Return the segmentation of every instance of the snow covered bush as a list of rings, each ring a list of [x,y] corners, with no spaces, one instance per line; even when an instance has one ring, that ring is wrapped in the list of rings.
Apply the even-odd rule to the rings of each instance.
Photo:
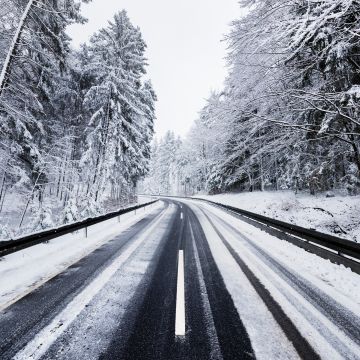
[[[28,232],[40,232],[44,230],[55,226],[52,217],[52,212],[50,207],[44,204],[40,203],[41,204],[34,204],[30,209],[30,216],[29,223],[25,228],[31,230]]]
[[[61,223],[67,224],[68,223],[73,223],[81,219],[81,217],[75,198],[74,200],[73,198],[69,200],[65,206],[65,207],[62,212],[61,221],[62,219]]]
[[[0,239],[9,240],[14,238],[14,234],[12,230],[6,225],[4,224],[5,225],[0,224]]]

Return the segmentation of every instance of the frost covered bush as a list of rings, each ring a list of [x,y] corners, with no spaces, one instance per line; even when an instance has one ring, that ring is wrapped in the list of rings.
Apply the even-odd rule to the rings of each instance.
[[[104,212],[103,209],[98,202],[95,201],[93,197],[87,197],[79,200],[81,200],[81,208],[79,212],[81,219],[86,219],[92,217],[94,217],[100,215]]]
[[[4,224],[5,225],[0,224],[0,239],[3,240],[7,240],[12,239],[14,238],[14,234],[12,230],[6,225]]]
[[[355,195],[359,193],[360,191],[360,181],[359,174],[358,170],[356,166],[352,165],[348,170],[348,174],[344,176],[341,180],[343,186],[347,191],[350,195]]]
[[[72,223],[77,221],[82,218],[81,217],[77,204],[75,199],[70,199],[65,206],[65,207],[62,212],[61,221],[62,219],[61,223],[67,224],[68,223]]]
[[[52,212],[51,208],[47,205],[40,203],[38,206],[38,204],[31,206],[30,211],[30,217],[29,222],[30,226],[26,227],[31,231],[29,232],[39,232],[49,228],[54,227],[54,223],[52,217]]]

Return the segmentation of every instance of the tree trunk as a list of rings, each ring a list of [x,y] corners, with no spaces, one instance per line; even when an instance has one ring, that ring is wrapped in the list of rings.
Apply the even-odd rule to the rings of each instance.
[[[29,1],[24,11],[14,36],[8,52],[6,58],[4,62],[0,76],[0,97],[1,97],[4,89],[5,89],[7,81],[11,71],[12,62],[18,48],[20,39],[22,34],[25,22],[32,8],[36,1],[37,0],[29,0]]]
[[[276,191],[280,190],[279,189],[278,180],[278,166],[277,157],[275,157],[275,175],[276,187]]]
[[[0,201],[1,201],[3,194],[5,186],[6,171],[4,171],[2,182],[1,188],[0,191]]]
[[[41,172],[40,171],[33,187],[30,195],[28,199],[22,214],[21,219],[19,225],[19,229],[21,228],[24,218],[28,208],[30,202],[33,197],[36,188],[37,190],[38,186],[38,182],[40,177]]]
[[[263,165],[262,156],[260,159],[260,190],[263,191],[264,191],[264,180],[263,169]]]
[[[355,163],[358,169],[359,175],[360,173],[360,153],[358,148],[356,144],[355,143],[354,141],[352,144],[352,145],[354,153],[354,157]]]
[[[0,201],[0,214],[2,211],[4,202],[7,189],[7,187],[5,187],[3,191],[3,193],[2,197]]]

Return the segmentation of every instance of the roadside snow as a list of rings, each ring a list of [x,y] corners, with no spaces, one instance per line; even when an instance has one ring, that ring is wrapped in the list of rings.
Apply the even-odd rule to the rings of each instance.
[[[345,196],[338,194],[334,197],[327,197],[323,194],[312,196],[308,194],[302,193],[295,195],[293,191],[262,192],[233,193],[214,195],[203,195],[195,196],[257,213],[273,218],[296,224],[303,227],[314,229],[321,232],[327,233],[351,240],[360,242],[360,196]]]
[[[151,278],[154,256],[163,243],[164,235],[175,212],[175,207],[169,206],[162,221],[156,224],[156,229],[149,234],[146,239],[117,271],[94,297],[82,310],[76,318],[51,346],[42,359],[99,359],[104,351],[115,337],[121,337],[125,340],[130,330],[127,325],[127,314],[131,313],[133,309],[137,308],[138,302],[142,300],[138,291],[141,286],[140,294],[144,291]],[[121,327],[120,335],[118,332]]]
[[[223,278],[227,288],[232,297],[241,319],[249,335],[257,359],[265,359],[299,359],[299,358],[293,346],[286,337],[279,326],[242,271],[234,259],[231,255],[197,205],[189,202],[189,204],[197,216],[201,224],[209,244],[212,253]]]
[[[308,252],[284,240],[280,240],[253,226],[248,224],[221,210],[210,205],[197,202],[197,204],[220,217],[230,224],[246,236],[277,260],[296,272],[326,293],[331,297],[355,313],[360,313],[360,276],[349,269],[342,265],[337,265],[314,254]]]
[[[119,224],[117,218],[111,219],[88,228],[88,237],[86,238],[83,230],[57,238],[45,243],[34,246],[4,257],[0,261],[0,311],[35,289],[70,266],[122,232],[151,212],[154,212],[164,206],[162,202],[158,202],[151,206],[136,212],[132,212],[122,215]]]
[[[30,209],[27,210],[25,214],[23,224],[21,228],[19,228],[19,223],[27,201],[27,197],[14,193],[7,193],[4,199],[4,203],[0,212],[0,241],[5,241],[12,238],[16,238],[27,235],[34,231],[33,224],[34,219]],[[61,213],[64,209],[60,201],[56,198],[51,197],[46,199],[43,206],[50,209],[50,215],[48,219],[49,227],[55,227],[63,225],[60,221]],[[105,202],[102,208],[105,214],[119,209],[119,204],[117,203]],[[154,200],[154,198],[150,196],[139,196],[136,203],[124,205],[126,207],[136,206]]]
[[[212,253],[225,281],[227,288],[232,296],[241,318],[249,333],[257,358],[291,358],[291,347],[285,346],[287,354],[273,354],[276,349],[275,345],[284,341],[276,334],[278,330],[274,324],[270,321],[261,301],[253,292],[248,281],[203,214],[199,209],[205,209],[206,213],[216,215],[221,221],[211,216],[226,239],[252,270],[298,327],[306,338],[323,357],[335,359],[350,358],[359,351],[359,345],[334,325],[330,319],[326,317],[300,294],[279,276],[273,268],[262,261],[247,243],[253,243],[278,262],[309,283],[315,289],[319,289],[347,311],[356,315],[360,313],[360,276],[345,267],[336,265],[287,242],[276,238],[238,219],[224,211],[205,203],[197,201],[183,200],[191,206],[198,216],[208,240]],[[242,236],[222,225],[222,220],[240,232]],[[276,344],[270,342],[276,337]],[[269,332],[274,336],[268,337]]]
[[[107,283],[135,252],[158,226],[166,214],[165,211],[158,219],[138,237],[107,267],[82,291],[44,328],[42,329],[40,333],[21,350],[14,358],[16,360],[40,359],[59,336],[61,336],[64,332],[82,311],[91,301],[95,295],[99,293]],[[147,262],[143,271],[145,272]]]

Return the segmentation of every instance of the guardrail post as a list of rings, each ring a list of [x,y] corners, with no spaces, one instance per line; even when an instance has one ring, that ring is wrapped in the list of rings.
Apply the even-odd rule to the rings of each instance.
[[[85,238],[89,237],[88,236],[88,232],[87,227],[84,228]]]
[[[120,216],[119,214],[117,218],[118,222],[119,224],[120,222]]]

